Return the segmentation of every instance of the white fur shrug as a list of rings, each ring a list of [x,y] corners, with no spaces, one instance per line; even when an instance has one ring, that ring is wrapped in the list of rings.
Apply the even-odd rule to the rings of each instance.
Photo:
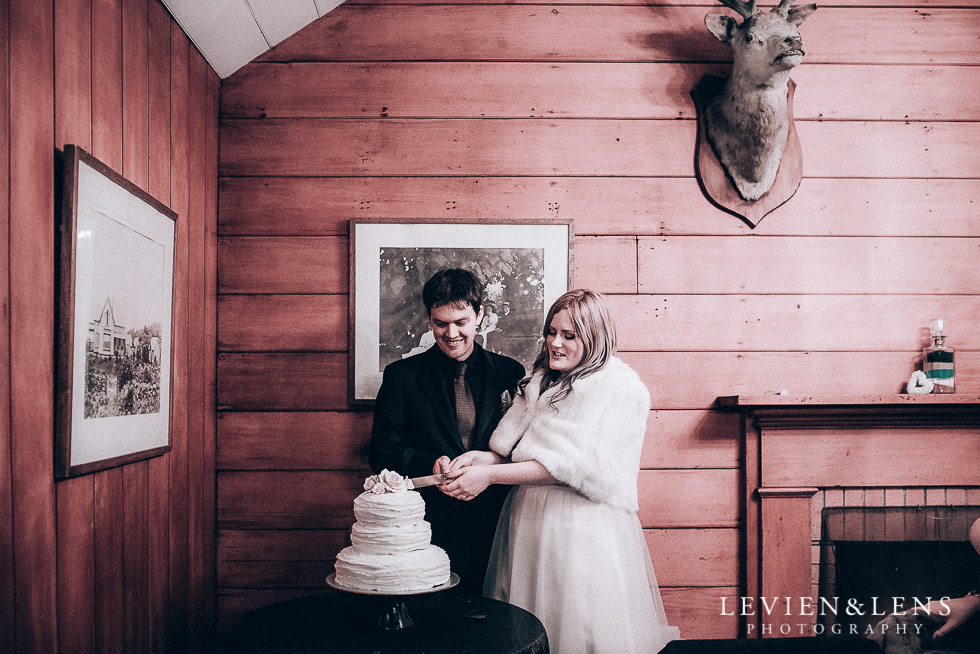
[[[554,385],[540,394],[542,371],[535,373],[522,396],[518,396],[491,436],[490,449],[516,462],[535,460],[545,467],[555,479],[573,488],[593,501],[638,510],[637,483],[641,450],[650,407],[649,392],[634,370],[618,358],[612,357],[601,369],[575,382],[569,395],[556,404],[557,412],[548,403],[560,386]]]

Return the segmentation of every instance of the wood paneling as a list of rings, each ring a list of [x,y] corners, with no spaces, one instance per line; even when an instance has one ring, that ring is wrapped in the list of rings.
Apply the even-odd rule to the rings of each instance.
[[[794,105],[806,172],[797,194],[754,229],[705,201],[693,172],[694,120],[689,90],[704,72],[726,73],[730,53],[703,28],[703,15],[720,11],[718,3],[562,2],[404,2],[351,0],[279,45],[222,83],[219,242],[219,613],[222,627],[248,609],[318,590],[346,528],[369,437],[370,412],[352,412],[345,406],[349,219],[574,220],[574,284],[606,292],[618,327],[620,352],[648,384],[653,401],[642,458],[639,508],[671,621],[689,638],[735,636],[739,618],[721,615],[721,599],[744,595],[744,526],[737,499],[755,488],[741,469],[736,416],[712,411],[716,396],[784,389],[805,394],[898,393],[916,364],[928,320],[943,315],[957,350],[957,384],[973,389],[980,380],[976,336],[968,329],[977,319],[980,176],[980,112],[969,90],[977,85],[977,4],[950,0],[823,6],[802,28],[807,62],[792,73],[798,89]],[[302,546],[303,539],[322,543],[315,552]]]
[[[151,195],[169,204],[171,196],[171,95],[171,50],[170,17],[161,3],[150,1],[148,5],[148,96],[149,100],[148,129],[149,166],[148,173],[148,188]],[[170,520],[171,492],[155,492],[151,490],[170,488],[170,457],[159,457],[148,461],[148,482],[149,488],[148,521],[151,526],[147,552],[149,564],[149,590],[148,625],[149,652],[167,652],[168,609],[170,602]]]
[[[754,352],[736,353],[700,352],[623,352],[622,357],[638,371],[650,390],[653,407],[659,409],[708,409],[719,395],[759,395],[768,390],[788,390],[795,395],[805,388],[809,394],[894,393],[902,391],[915,363],[916,353],[900,352]],[[346,410],[346,355],[334,353],[273,353],[226,353],[219,355],[218,373],[221,380],[218,390],[218,409],[260,410]],[[957,382],[968,387],[980,382],[980,356],[967,350],[957,354]],[[869,380],[866,370],[877,370],[876,376]]]
[[[417,122],[402,119],[378,120],[294,120],[270,119],[266,120],[225,120],[221,144],[221,173],[227,175],[380,175],[433,175],[630,175],[693,176],[693,159],[687,155],[696,133],[693,121],[544,121],[533,119],[482,120],[478,121],[438,119]],[[600,159],[593,156],[596,150],[608,153]],[[317,146],[322,143],[332,143],[330,149]],[[659,156],[648,156],[654,150]]]
[[[226,470],[363,470],[367,468],[367,447],[371,426],[371,413],[320,411],[285,412],[266,411],[262,412],[222,412],[218,422],[218,468]],[[698,411],[651,411],[641,462],[642,468],[737,468],[737,418],[736,414],[702,410]]]
[[[206,343],[205,323],[206,319],[205,252],[207,236],[206,221],[206,143],[208,112],[206,99],[208,86],[206,62],[200,52],[193,48],[189,52],[188,73],[190,96],[188,130],[189,152],[188,175],[193,182],[190,186],[188,214],[188,338],[187,345],[188,367],[187,446],[188,485],[188,577],[190,581],[185,602],[189,613],[188,627],[191,634],[204,632],[208,623],[206,613],[210,608],[206,604],[213,578],[209,576],[207,560],[214,552],[205,550],[211,539],[204,534],[214,528],[213,524],[205,524],[205,503],[211,500],[204,496],[205,476],[212,472],[205,468],[205,421],[210,412],[205,410],[205,404],[213,402],[212,396],[206,393],[204,383],[207,351],[214,347],[214,342]],[[190,652],[208,652],[200,643],[193,643]]]
[[[122,648],[124,652],[149,651],[150,602],[149,549],[149,470],[147,461],[140,461],[123,467],[123,590],[122,601],[123,623]],[[121,93],[123,102],[122,141],[123,149],[122,172],[125,177],[144,190],[148,190],[149,176],[149,82],[147,0],[122,0],[122,82]]]
[[[65,144],[73,143],[87,150],[92,151],[92,38],[91,34],[92,12],[90,1],[70,0],[54,4],[55,50],[55,146],[62,149]]]
[[[241,562],[282,561],[310,562],[332,560],[341,549],[349,544],[347,531],[339,530],[229,530],[223,531],[219,539],[219,567]],[[318,581],[310,586],[319,585]],[[221,584],[232,586],[237,584]]]
[[[10,260],[9,256],[10,210],[9,178],[10,160],[9,156],[0,157],[0,388],[9,395],[11,382],[10,337]],[[0,526],[13,525],[13,502],[5,500],[13,497],[12,484],[12,426],[9,402],[0,402],[0,499]],[[10,124],[9,120],[10,100],[9,76],[10,50],[10,15],[6,4],[0,11],[0,148],[5,152],[10,153]],[[2,528],[0,532],[0,593],[3,597],[12,598],[15,592],[14,571],[14,537],[12,528]],[[14,601],[0,602],[0,631],[5,634],[13,634],[17,628]]]
[[[479,121],[440,119],[413,121],[402,119],[370,120],[257,120],[228,119],[222,132],[221,173],[228,176],[269,175],[499,175],[693,176],[694,121],[488,119]],[[804,175],[808,177],[929,177],[974,178],[980,176],[980,163],[973,154],[980,145],[980,127],[975,123],[907,123],[861,122],[848,123],[800,122],[797,127],[805,156]]]
[[[925,345],[921,330],[934,316],[943,315],[959,348],[980,349],[980,335],[968,328],[980,313],[980,298],[974,295],[704,295],[634,295],[630,277],[612,272],[604,276],[610,281],[602,283],[602,270],[633,255],[633,241],[611,241],[606,245],[588,248],[596,239],[586,237],[578,240],[576,276],[609,292],[624,293],[607,297],[611,313],[618,329],[619,351],[801,351],[913,351]],[[229,352],[347,352],[347,295],[262,295],[222,295],[219,301],[219,348]]]
[[[731,57],[724,46],[706,33],[703,20],[706,13],[718,13],[716,5],[693,7],[566,6],[556,10],[528,10],[520,5],[454,6],[369,6],[343,5],[258,58],[263,61],[306,61],[329,60],[379,61],[437,60],[544,61],[671,61],[726,60]],[[914,9],[833,7],[823,8],[801,30],[807,46],[807,65],[822,63],[854,64],[866,63],[972,64],[975,56],[975,15],[971,10],[938,8],[925,12]],[[868,25],[888,24],[890,29],[877,31],[874,39],[867,38]],[[917,35],[915,46],[909,44],[907,34]]]
[[[331,354],[298,354],[274,353],[237,354],[219,354],[217,365],[220,384],[218,388],[217,401],[219,409],[255,410],[260,409],[291,410],[338,410],[347,408],[347,388],[343,382],[347,374],[347,360],[345,355]]]
[[[272,588],[277,587],[316,588],[321,586],[323,578],[332,571],[336,554],[349,544],[347,529],[319,530],[223,530],[219,545],[219,586],[231,588]],[[655,568],[664,572],[658,572],[658,583],[663,587],[677,587],[737,585],[737,529],[646,529],[645,533]]]
[[[219,347],[226,351],[347,351],[348,295],[223,295],[218,302],[219,325],[218,323]]]
[[[738,527],[737,490],[737,471],[729,469],[714,469],[692,470],[641,470],[638,479],[638,492],[643,501],[638,512],[641,523],[645,528],[674,527]]]
[[[650,390],[653,407],[677,409],[710,408],[718,395],[758,395],[768,391],[788,390],[792,394],[808,394],[817,395],[892,394],[903,392],[918,355],[913,352],[749,352],[745,353],[703,352],[680,353],[668,352],[632,352],[623,354],[624,360],[636,369]],[[980,381],[980,356],[975,352],[958,352],[957,357],[957,384],[975,388]],[[866,373],[870,370],[876,371],[872,377]]]
[[[922,294],[926,295],[973,294],[980,285],[980,268],[976,264],[980,239],[920,238],[847,238],[761,237],[747,239],[734,237],[643,237],[638,242],[638,272],[640,292],[649,293],[858,294]],[[906,262],[929,261],[929,275],[910,275]]]
[[[216,608],[216,557],[217,527],[216,518],[217,402],[217,275],[218,193],[217,188],[218,166],[218,112],[220,89],[220,79],[210,67],[205,67],[206,138],[205,177],[205,240],[203,282],[205,286],[204,357],[202,364],[204,377],[203,392],[204,425],[203,436],[201,533],[200,554],[203,563],[198,584],[202,591],[200,631],[212,636],[215,642],[221,642],[216,634],[217,623]],[[208,643],[201,641],[203,651]]]
[[[123,108],[123,175],[145,191],[148,186],[149,98],[148,28],[147,17],[147,0],[123,0],[122,46],[123,80],[122,92]]]
[[[739,595],[737,587],[729,586],[713,587],[665,588],[661,590],[665,609],[669,623],[680,628],[682,639],[711,638],[735,638],[738,633],[738,617],[722,615],[722,598],[726,599],[727,607],[735,606],[735,599]]]
[[[936,429],[920,428],[913,430],[903,429],[829,430],[823,431],[765,430],[762,445],[766,452],[762,473],[762,485],[772,487],[798,485],[821,487],[851,486],[864,487],[905,486],[965,486],[980,485],[980,473],[975,454],[980,452],[980,429]],[[974,455],[950,460],[947,454],[950,450]],[[788,475],[792,469],[792,480]]]
[[[576,237],[574,243],[574,261],[572,286],[588,286],[605,293],[635,293],[637,289],[637,243],[634,237]]]
[[[645,534],[660,587],[709,586],[736,586],[738,582],[738,529],[646,529]]]
[[[56,651],[57,645],[56,598],[56,532],[52,434],[54,426],[53,405],[49,400],[43,410],[38,410],[37,392],[54,387],[53,356],[38,355],[52,352],[54,321],[54,181],[53,132],[54,96],[52,83],[38,85],[37,81],[54,79],[53,12],[51,3],[10,2],[9,136],[9,299],[11,479],[14,576],[15,629],[9,636],[24,651]]]
[[[95,581],[92,573],[95,561],[94,478],[90,475],[61,482],[57,489],[57,530],[59,542],[57,553],[58,586],[57,590],[58,640],[58,651],[73,652],[95,651],[95,624],[91,617],[92,603],[95,596]]]
[[[124,610],[122,604],[124,589],[123,573],[124,551],[124,492],[122,468],[114,468],[97,474],[94,479],[95,489],[95,599],[92,618],[95,624],[95,637],[96,651],[115,652],[125,652],[122,636],[124,632]]]
[[[219,528],[300,529],[326,528],[345,529],[353,522],[352,501],[362,490],[364,471],[315,471],[301,470],[279,471],[218,471]],[[645,501],[639,512],[640,520],[644,527],[736,527],[737,501],[736,470],[645,470],[640,472],[638,488]]]
[[[363,470],[367,468],[366,445],[370,435],[372,414],[365,412],[317,412],[227,412],[220,414],[218,422],[218,468],[226,470],[329,470],[346,469]],[[282,442],[288,442],[290,447],[282,447]]]
[[[296,471],[280,472],[258,471],[218,471],[218,527],[235,528],[323,528],[346,529],[353,522],[352,501],[363,489],[364,471]]]
[[[57,483],[56,488],[58,546],[57,551],[57,614],[59,651],[95,651],[95,623],[92,619],[92,606],[95,599],[95,489],[94,474]],[[75,1],[55,3],[54,27],[55,65],[55,111],[54,124],[56,149],[72,143],[90,151],[92,147],[91,22],[91,2]]]
[[[191,640],[187,602],[189,583],[189,505],[188,480],[190,472],[188,465],[187,402],[172,402],[172,418],[170,465],[171,494],[169,541],[171,562],[169,574],[168,639],[173,648],[188,649]],[[171,26],[171,194],[171,207],[180,217],[189,215],[189,149],[188,130],[190,97],[188,64],[190,45],[188,38],[182,31]],[[174,314],[173,397],[187,396],[191,363],[188,356],[189,333],[187,277],[188,221],[178,221],[176,228],[177,248],[175,254],[175,285]]]
[[[122,54],[122,9],[121,0],[92,0],[92,114],[92,148],[95,156],[118,172],[122,172],[122,134],[123,112],[122,73],[123,69]]]
[[[219,290],[223,293],[261,293],[281,294],[342,293],[348,291],[348,239],[344,237],[221,237],[219,241]],[[605,292],[614,293],[636,292],[637,243],[635,237],[576,237],[575,243],[574,277],[589,280],[592,286]]]
[[[149,618],[148,611],[149,596],[148,525],[148,508],[149,494],[147,461],[140,461],[123,468],[123,554],[124,560],[122,572],[123,580],[122,610],[123,616],[122,651],[127,652],[148,651]]]
[[[244,292],[257,293],[338,293],[347,292],[348,245],[346,237],[316,237],[292,239],[271,238],[220,238],[218,244],[219,292],[226,293]]]
[[[728,74],[724,64],[663,63],[657,64],[627,63],[398,62],[384,63],[324,62],[297,62],[246,66],[229,79],[222,88],[221,107],[224,118],[528,118],[614,118],[669,119],[695,116],[689,91],[704,73]],[[797,121],[833,119],[866,120],[980,120],[980,109],[957,89],[978,83],[978,73],[973,67],[885,66],[804,66],[793,72],[797,87],[793,110]]]
[[[809,511],[810,501],[816,488],[804,489],[760,489],[761,547],[764,563],[761,584],[761,597],[799,598],[811,596],[811,545],[809,525]],[[779,637],[787,633],[782,630],[784,623],[791,631],[800,620],[799,616],[793,618],[788,612],[782,616],[778,613],[761,618],[761,622],[772,624],[772,637]]]
[[[148,100],[149,104],[148,121],[148,144],[149,164],[148,189],[151,195],[169,202],[171,185],[171,49],[170,17],[165,7],[160,2],[150,1],[148,5]]]
[[[980,298],[975,295],[684,295],[668,294],[672,289],[663,289],[665,295],[622,295],[609,297],[610,310],[617,325],[620,350],[654,351],[915,351],[925,345],[922,329],[935,316],[944,315],[958,347],[969,350],[980,349],[980,334],[969,328],[980,314]]]
[[[804,179],[793,201],[776,210],[753,231],[743,222],[730,219],[704,200],[694,178],[450,177],[430,177],[299,178],[291,177],[221,178],[220,233],[230,236],[346,235],[349,218],[400,218],[460,216],[484,220],[506,215],[538,221],[559,216],[574,220],[576,235],[713,235],[892,236],[980,236],[980,215],[972,207],[980,191],[978,180],[926,179]],[[860,211],[853,211],[855,197],[860,197]]]
[[[650,412],[641,459],[641,468],[736,468],[738,461],[738,421],[734,415],[705,410],[656,410]]]
[[[188,239],[178,236],[172,424],[173,453],[64,481],[54,482],[52,443],[55,403],[44,389],[54,388],[56,275],[55,229],[59,219],[60,161],[53,156],[69,142],[82,147],[178,212],[178,235],[190,219],[185,198],[195,189],[216,186],[217,86],[213,79],[188,92],[188,71],[171,52],[171,34],[184,36],[158,0],[73,0],[54,2],[14,1],[0,8],[0,118],[0,145],[6,150],[0,184],[3,329],[0,368],[11,387],[0,417],[0,504],[0,570],[3,581],[0,620],[7,650],[18,652],[160,652],[211,651],[212,643],[214,553],[213,515],[200,507],[197,533],[188,536],[188,476],[198,486],[194,507],[213,505],[213,442],[196,437],[201,455],[192,471],[186,467],[187,420],[180,415],[182,405],[207,403],[213,420],[214,400],[198,388],[196,398],[189,397],[186,340],[180,332],[204,333],[204,325],[190,325],[184,309],[189,289],[203,288],[207,264],[213,280],[216,264],[198,252],[194,276],[187,275]],[[191,543],[200,570],[189,580],[187,561],[189,538],[204,542]],[[189,625],[185,607],[192,591],[205,600],[195,605],[196,623]],[[187,175],[189,151],[207,162],[193,179]],[[199,142],[187,143],[188,122],[202,123]],[[209,235],[201,228],[193,238],[217,241],[213,222]],[[215,356],[214,316],[210,341],[202,350]],[[186,108],[191,102],[210,111],[190,116]],[[203,136],[210,122],[212,145],[207,149]],[[203,362],[194,361],[193,369],[204,375]],[[183,37],[184,61],[190,44]],[[183,464],[183,476],[170,474]]]

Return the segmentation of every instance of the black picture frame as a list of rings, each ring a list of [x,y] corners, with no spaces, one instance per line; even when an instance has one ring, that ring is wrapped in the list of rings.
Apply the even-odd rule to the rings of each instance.
[[[427,349],[425,312],[421,299],[422,284],[440,267],[462,267],[472,270],[486,286],[484,297],[484,319],[476,335],[480,345],[515,358],[529,368],[540,347],[541,329],[549,306],[572,285],[574,228],[571,220],[510,220],[488,221],[421,219],[350,220],[350,272],[348,360],[348,403],[352,406],[373,406],[385,365],[395,359],[411,356]]]
[[[161,455],[171,450],[174,270],[177,214],[80,147],[69,145],[64,148],[60,234],[60,282],[56,386],[55,476],[59,478],[73,477]]]

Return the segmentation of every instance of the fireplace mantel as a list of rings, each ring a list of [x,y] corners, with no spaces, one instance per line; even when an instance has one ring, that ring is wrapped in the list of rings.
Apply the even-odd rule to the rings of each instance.
[[[976,455],[980,450],[980,394],[924,395],[895,394],[815,396],[792,395],[734,396],[717,397],[716,409],[741,413],[740,459],[742,468],[741,491],[745,537],[742,542],[744,594],[749,597],[811,597],[811,498],[821,489],[964,486],[980,488],[980,466],[976,466]],[[742,625],[743,632],[750,637],[762,636],[763,618],[757,614]],[[773,619],[771,636],[779,636],[780,622],[793,623],[799,618]]]
[[[904,427],[963,427],[980,426],[980,395],[966,394],[896,394],[892,395],[856,395],[810,396],[805,395],[723,396],[716,399],[716,407],[720,409],[739,410],[750,414],[759,428],[784,429],[838,429]]]

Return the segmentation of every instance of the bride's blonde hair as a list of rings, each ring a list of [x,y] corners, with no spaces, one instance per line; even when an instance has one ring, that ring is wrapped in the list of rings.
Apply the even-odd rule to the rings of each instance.
[[[591,374],[603,367],[615,351],[616,341],[615,327],[606,308],[603,296],[599,293],[588,289],[574,289],[558,298],[549,310],[542,330],[543,340],[541,351],[535,360],[530,375],[518,383],[521,394],[537,370],[544,370],[544,383],[559,383],[559,389],[548,403],[554,408],[556,403],[568,396],[575,381]],[[553,318],[563,310],[567,310],[583,348],[583,359],[574,369],[563,373],[552,371],[548,364],[549,358],[547,340]]]

